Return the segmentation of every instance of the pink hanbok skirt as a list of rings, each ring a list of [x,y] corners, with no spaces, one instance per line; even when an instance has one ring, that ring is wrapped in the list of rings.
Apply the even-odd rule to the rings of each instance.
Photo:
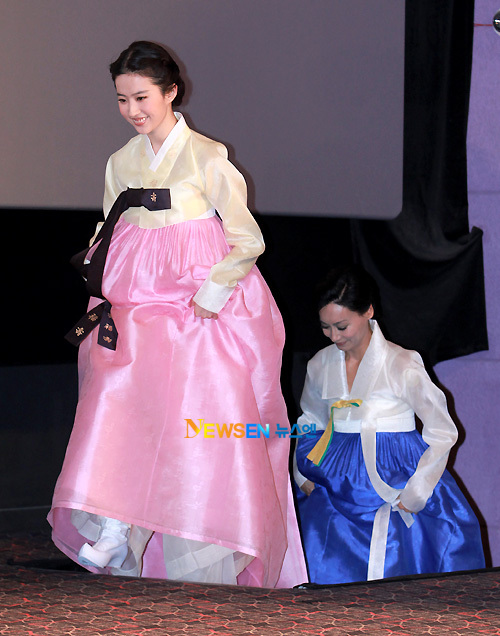
[[[161,536],[166,534],[222,546],[255,557],[237,578],[240,584],[273,587],[289,587],[307,580],[290,488],[288,471],[289,441],[272,434],[277,425],[288,426],[286,410],[280,387],[281,354],[285,336],[282,321],[272,296],[256,267],[239,283],[216,321],[196,318],[190,301],[216,263],[229,251],[219,219],[214,217],[146,230],[121,220],[116,224],[103,278],[103,293],[112,304],[112,315],[119,335],[116,352],[97,345],[97,329],[80,345],[79,362],[80,393],[75,422],[49,516],[55,543],[75,561],[80,548],[90,535],[74,521],[83,512],[91,522],[95,515],[119,519],[140,530],[144,538],[142,575],[169,577],[161,557]],[[208,424],[270,424],[271,435],[251,438],[216,434],[212,437],[196,432],[187,420],[199,426],[201,420]],[[101,302],[91,298],[91,307]]]

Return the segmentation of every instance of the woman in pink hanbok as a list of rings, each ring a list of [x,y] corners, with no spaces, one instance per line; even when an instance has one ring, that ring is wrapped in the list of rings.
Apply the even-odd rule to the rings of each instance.
[[[93,572],[272,587],[289,587],[307,580],[288,477],[288,444],[281,437],[218,435],[224,423],[286,424],[287,414],[280,387],[280,369],[284,332],[280,313],[254,262],[264,249],[261,232],[246,206],[246,187],[243,177],[228,160],[226,147],[191,130],[173,106],[180,105],[185,88],[176,63],[162,46],[148,42],[134,42],[110,66],[121,113],[139,134],[109,158],[106,171],[104,205],[105,220],[80,263],[92,297],[88,313],[73,329],[72,340],[81,342],[79,356],[80,393],[75,422],[49,516],[55,543],[61,550]]]

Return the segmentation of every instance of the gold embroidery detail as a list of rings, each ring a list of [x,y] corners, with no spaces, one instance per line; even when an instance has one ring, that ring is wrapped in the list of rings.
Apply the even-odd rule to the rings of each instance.
[[[94,312],[93,314],[89,315],[89,319],[94,322],[95,321],[99,318],[98,317]]]
[[[112,339],[110,337],[106,336],[105,337],[104,335],[103,340],[109,343],[113,342],[112,341]]]
[[[83,335],[85,332],[84,328],[82,327],[77,327],[75,330],[76,335],[79,336]]]
[[[154,202],[156,202],[157,198],[157,196],[155,192],[154,191],[151,195],[151,200]]]
[[[107,323],[105,325],[105,329],[109,330],[107,331],[112,331],[113,329],[113,327]]]

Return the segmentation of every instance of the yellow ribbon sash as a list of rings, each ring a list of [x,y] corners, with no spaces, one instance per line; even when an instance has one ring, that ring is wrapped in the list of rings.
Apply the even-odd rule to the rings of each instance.
[[[331,443],[334,429],[333,420],[334,408],[359,407],[362,403],[362,399],[357,399],[353,400],[339,400],[332,404],[329,422],[323,434],[307,456],[308,459],[316,465],[321,465]]]

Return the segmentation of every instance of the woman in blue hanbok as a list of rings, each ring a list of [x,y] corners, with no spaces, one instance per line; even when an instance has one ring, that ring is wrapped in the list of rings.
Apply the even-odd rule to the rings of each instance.
[[[319,313],[322,331],[334,343],[319,351],[309,362],[301,403],[303,413],[298,422],[300,427],[316,425],[316,433],[301,436],[296,450],[295,479],[300,488],[299,510],[310,580],[321,584],[342,583],[421,573],[435,573],[485,567],[478,521],[453,478],[445,469],[450,449],[457,441],[457,431],[447,409],[445,396],[430,379],[417,352],[406,350],[386,340],[373,317],[374,282],[361,268],[345,267],[332,273],[320,292]],[[423,424],[422,436],[415,428],[415,413]]]

